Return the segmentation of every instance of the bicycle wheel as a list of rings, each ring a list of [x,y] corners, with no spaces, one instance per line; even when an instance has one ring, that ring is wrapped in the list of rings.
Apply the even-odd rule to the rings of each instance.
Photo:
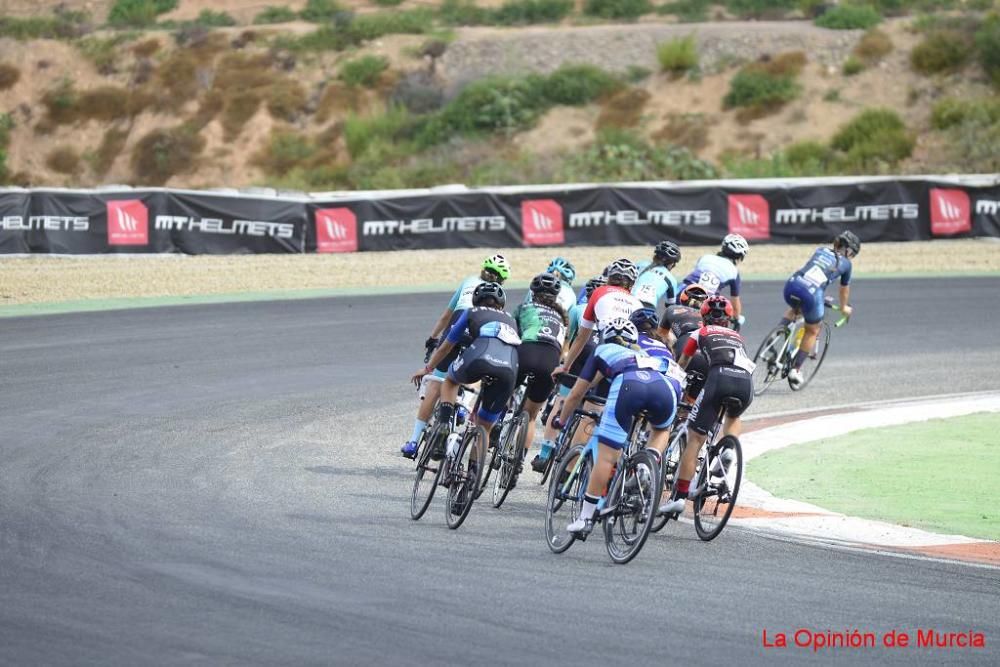
[[[743,465],[742,449],[738,438],[730,435],[724,437],[707,450],[706,460],[699,473],[696,488],[700,489],[705,486],[701,494],[693,501],[695,530],[701,540],[710,541],[719,535],[729,520],[736,502],[741,482]],[[712,474],[713,470],[722,474]]]
[[[426,511],[432,501],[443,466],[443,461],[433,461],[430,456],[435,444],[439,439],[444,438],[447,432],[444,426],[436,425],[420,444],[417,464],[416,475],[411,493],[411,518],[418,521]]]
[[[493,493],[493,508],[500,508],[511,490],[516,484],[520,470],[523,464],[524,449],[529,417],[527,411],[522,411],[514,421],[500,448],[500,467],[494,480]]]
[[[555,472],[550,483],[546,507],[545,532],[546,541],[551,551],[558,554],[567,550],[576,539],[575,534],[566,531],[566,527],[576,519],[582,507],[584,496],[592,469],[592,462],[590,456],[584,456],[585,447],[580,444],[571,448],[555,467]]]
[[[832,328],[827,322],[823,322],[822,327],[817,337],[816,345],[812,354],[807,356],[801,368],[802,377],[802,381],[798,386],[794,386],[789,382],[790,387],[794,391],[800,391],[805,388],[817,373],[827,352],[832,335]]]
[[[571,448],[575,433],[580,423],[581,419],[580,415],[574,415],[571,420],[568,430],[557,439],[556,447],[550,455],[542,474],[540,484],[544,485],[548,479],[554,466],[558,463],[559,459]]]
[[[755,396],[761,395],[781,374],[781,361],[780,356],[786,344],[786,329],[780,326],[772,330],[764,340],[758,349],[753,360],[756,365],[752,374]]]
[[[500,467],[500,456],[499,454],[502,449],[502,443],[513,423],[513,419],[506,419],[495,425],[491,433],[491,441],[488,453],[489,463],[484,468],[481,473],[481,483],[477,490],[476,499],[482,494],[488,485],[493,472],[496,469]]]
[[[640,551],[648,538],[659,502],[662,486],[659,460],[651,450],[642,450],[627,459],[623,471],[614,478],[607,499],[613,510],[604,517],[603,524],[606,547],[609,555],[616,564],[629,563]]]
[[[672,493],[674,484],[680,465],[680,458],[687,441],[687,433],[685,428],[681,428],[672,434],[670,442],[662,459],[661,475],[662,479],[662,489],[661,498]],[[670,515],[666,514],[662,515],[657,514],[653,521],[651,532],[656,533],[663,529],[670,519]]]
[[[465,520],[477,495],[485,459],[486,441],[487,436],[484,428],[479,425],[466,431],[456,454],[449,466],[449,473],[447,501],[445,507],[446,521],[449,528],[457,529]]]

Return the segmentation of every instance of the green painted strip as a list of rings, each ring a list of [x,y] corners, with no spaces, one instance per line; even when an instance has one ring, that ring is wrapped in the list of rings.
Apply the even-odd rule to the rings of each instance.
[[[0,318],[144,308],[260,301],[293,300],[319,298],[452,292],[455,288],[454,284],[436,283],[423,285],[389,286],[300,290],[279,290],[205,295],[92,299],[57,302],[46,302],[0,306]],[[855,280],[940,278],[1000,277],[1000,271],[979,272],[912,273],[878,274],[857,276]],[[745,281],[784,281],[788,274],[750,274],[743,275]],[[515,289],[527,289],[529,281],[511,281],[506,287]]]

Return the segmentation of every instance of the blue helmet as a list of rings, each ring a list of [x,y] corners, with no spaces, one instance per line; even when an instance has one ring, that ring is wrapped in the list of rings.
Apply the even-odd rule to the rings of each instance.
[[[554,257],[547,268],[548,273],[558,272],[567,283],[571,283],[575,280],[576,272],[574,267],[571,262],[562,257]]]
[[[655,308],[643,307],[632,312],[629,318],[639,332],[649,331],[657,327],[658,319]]]

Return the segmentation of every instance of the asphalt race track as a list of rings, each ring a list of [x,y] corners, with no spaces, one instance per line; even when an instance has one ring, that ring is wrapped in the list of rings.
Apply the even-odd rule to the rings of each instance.
[[[411,426],[416,397],[406,378],[421,365],[423,340],[447,299],[442,294],[177,307],[0,320],[0,435],[0,663],[12,665],[268,664],[522,664],[575,665],[759,663],[1000,664],[1000,571],[799,544],[732,527],[713,543],[700,543],[690,525],[669,525],[629,566],[612,566],[599,535],[559,556],[550,555],[542,535],[542,492],[530,473],[499,512],[480,502],[458,532],[446,529],[440,495],[421,522],[407,514],[413,465],[396,453]],[[996,278],[861,281],[855,287],[856,318],[836,333],[829,357],[815,384],[800,396],[776,384],[749,414],[871,400],[1000,388],[1000,318]],[[802,627],[816,632],[973,631],[985,633],[986,649],[764,649],[761,634],[793,633]],[[780,283],[760,282],[745,286],[746,335],[754,348],[781,313]],[[927,489],[931,493],[961,493],[960,489]]]

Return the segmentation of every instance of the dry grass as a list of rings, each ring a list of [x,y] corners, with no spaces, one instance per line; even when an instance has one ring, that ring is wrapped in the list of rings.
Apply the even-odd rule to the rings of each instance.
[[[78,172],[80,165],[80,155],[76,150],[69,146],[61,146],[54,149],[47,154],[45,162],[46,166],[54,171],[62,174],[71,175]]]
[[[0,63],[0,91],[5,90],[14,86],[20,78],[20,70],[14,65],[6,63]]]
[[[696,152],[704,148],[708,142],[708,118],[706,114],[692,113],[670,113],[665,125],[652,136],[654,140],[661,143],[667,143],[687,148]]]
[[[630,128],[638,125],[642,117],[645,106],[652,96],[647,90],[640,88],[626,88],[610,96],[605,102],[596,123],[598,129],[611,127],[622,128]]]
[[[893,44],[889,36],[883,32],[877,29],[871,29],[864,34],[852,51],[853,56],[865,64],[870,65],[876,63],[893,51]]]
[[[7,258],[0,266],[0,302],[7,304],[49,302],[99,298],[231,294],[240,292],[348,288],[405,288],[417,285],[437,285],[445,289],[475,271],[490,248],[428,251],[371,252],[340,255],[180,256],[63,258],[47,257]],[[977,240],[866,244],[855,264],[857,276],[916,271],[929,276],[950,271],[1000,271],[1000,254],[996,242]],[[645,258],[652,249],[647,246],[587,248],[502,249],[512,263],[515,282],[522,284],[532,275],[543,268],[552,256],[563,253],[577,265],[580,285],[584,279],[600,272],[606,263],[617,256]],[[754,275],[785,275],[798,268],[808,255],[812,246],[754,246],[742,272],[751,281]],[[689,270],[699,255],[716,251],[715,247],[685,247],[680,273]]]
[[[91,168],[96,176],[101,177],[105,176],[124,147],[129,133],[125,129],[112,128],[105,133],[100,144],[91,161]]]
[[[173,176],[193,169],[196,163],[196,159],[204,148],[205,141],[192,128],[183,125],[168,129],[155,129],[144,136],[135,146],[132,151],[132,168],[136,185],[163,185]]]

